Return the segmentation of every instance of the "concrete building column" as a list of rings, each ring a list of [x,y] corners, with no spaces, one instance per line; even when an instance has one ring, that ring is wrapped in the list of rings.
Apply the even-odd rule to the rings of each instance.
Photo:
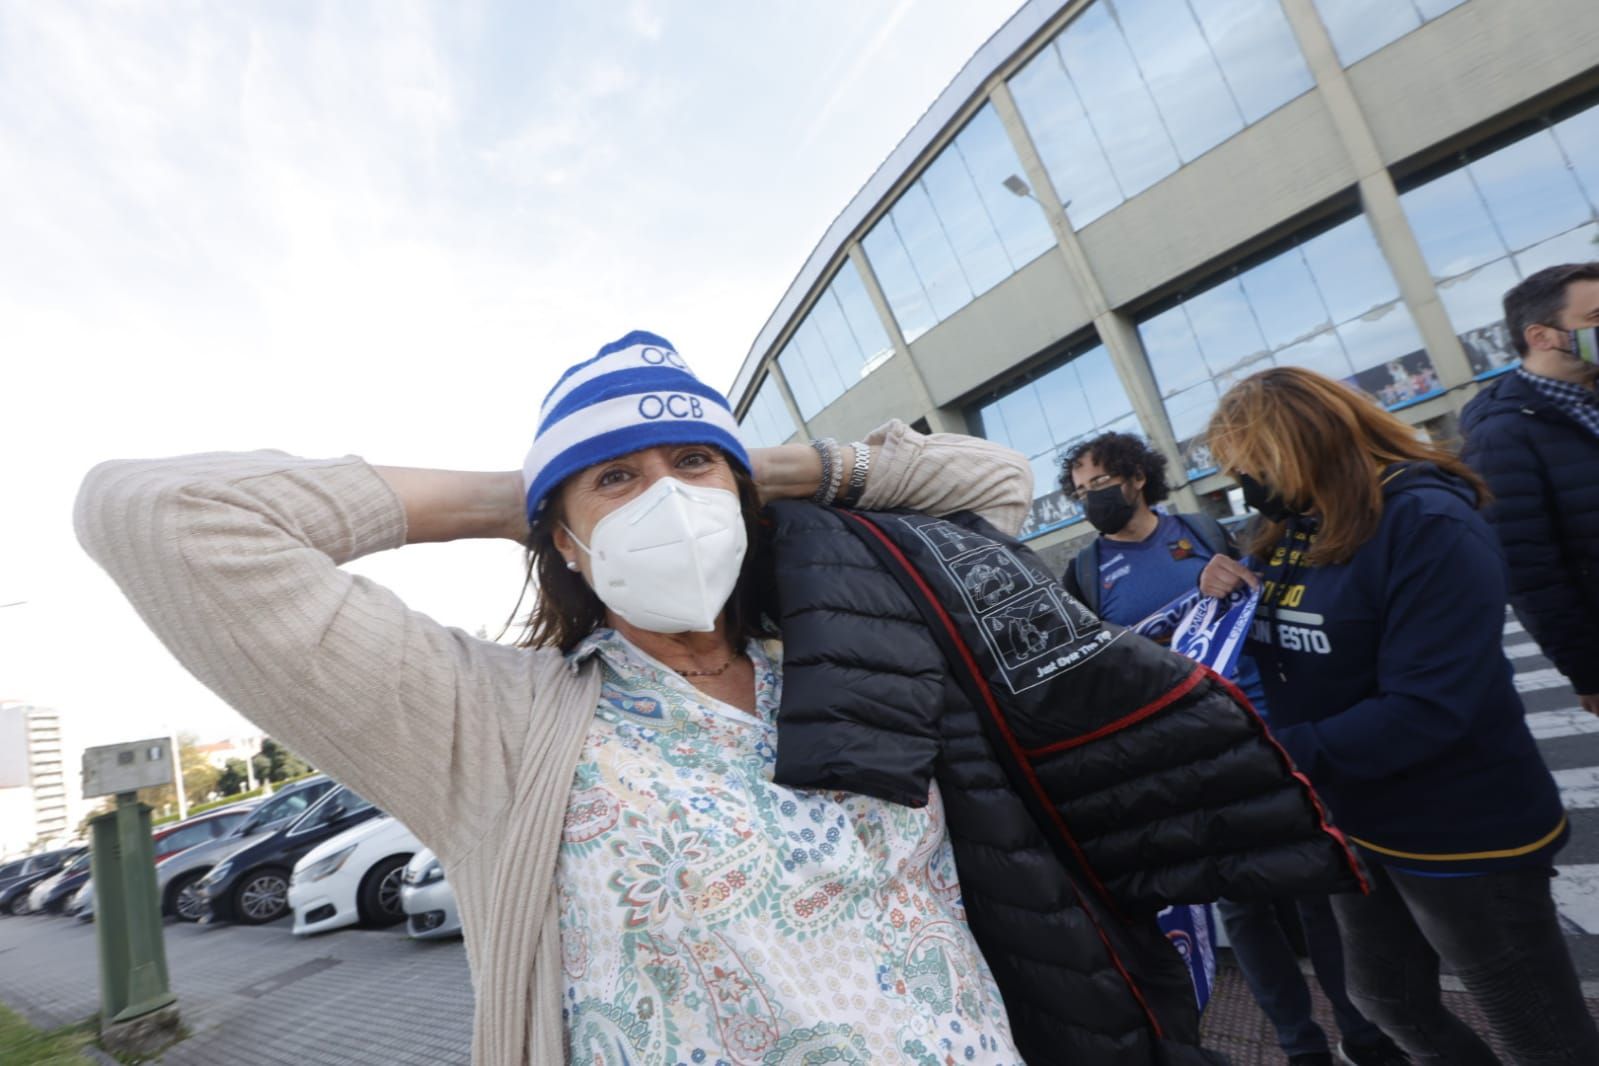
[[[1153,445],[1165,454],[1173,471],[1183,471],[1184,464],[1145,353],[1132,320],[1109,307],[1103,290],[1084,252],[1040,156],[1024,124],[1007,85],[1000,81],[991,91],[989,98],[1015,150],[1034,198],[1043,209],[1068,270],[1093,315],[1094,326],[1109,355],[1138,418]],[[1181,510],[1197,510],[1199,500],[1185,483],[1174,489],[1175,503]]]
[[[769,379],[775,382],[779,393],[798,430],[799,435],[803,440],[811,437],[807,421],[802,415],[777,359],[774,357],[769,363],[767,371]]]
[[[1379,245],[1393,271],[1401,294],[1445,387],[1452,389],[1470,382],[1474,376],[1463,347],[1448,318],[1419,245],[1399,203],[1397,190],[1326,28],[1310,0],[1280,0],[1330,116],[1357,174],[1359,195]]]
[[[909,368],[914,394],[911,398],[912,404],[934,432],[967,433],[964,416],[952,408],[943,408],[936,406],[922,374],[912,357],[911,352],[867,256],[859,243],[852,241],[848,247],[848,256],[856,268],[893,349],[893,358],[902,360]]]

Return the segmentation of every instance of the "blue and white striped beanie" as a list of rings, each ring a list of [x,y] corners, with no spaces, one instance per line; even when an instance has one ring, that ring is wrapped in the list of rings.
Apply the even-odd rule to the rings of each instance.
[[[752,471],[749,455],[739,436],[739,427],[724,396],[698,379],[668,341],[650,332],[634,331],[600,349],[597,355],[566,370],[541,406],[537,435],[522,468],[529,522],[535,519],[549,495],[567,478],[586,467],[650,447],[675,444],[711,444],[723,450],[748,473]]]

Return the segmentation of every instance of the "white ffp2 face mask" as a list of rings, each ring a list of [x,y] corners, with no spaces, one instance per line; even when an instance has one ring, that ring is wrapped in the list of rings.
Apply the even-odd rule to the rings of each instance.
[[[574,541],[590,556],[592,585],[603,603],[630,624],[655,633],[710,632],[737,583],[748,542],[738,495],[723,489],[690,486],[668,476],[655,482],[643,493],[598,521],[586,546],[567,528]]]

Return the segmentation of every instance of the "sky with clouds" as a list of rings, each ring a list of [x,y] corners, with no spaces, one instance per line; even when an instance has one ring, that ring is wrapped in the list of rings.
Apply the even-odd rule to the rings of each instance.
[[[102,458],[271,447],[308,455],[361,454],[376,462],[471,469],[515,469],[527,447],[536,404],[563,367],[634,327],[664,333],[707,380],[726,388],[756,333],[826,226],[976,48],[1016,10],[1018,0],[594,0],[455,2],[259,0],[240,3],[0,0],[0,515],[0,604],[0,650],[0,697],[59,707],[76,743],[106,743],[176,728],[216,737],[243,730],[237,718],[172,662],[73,540],[69,511],[82,472]],[[520,583],[519,553],[509,544],[415,547],[355,564],[445,623],[495,631],[513,606]]]

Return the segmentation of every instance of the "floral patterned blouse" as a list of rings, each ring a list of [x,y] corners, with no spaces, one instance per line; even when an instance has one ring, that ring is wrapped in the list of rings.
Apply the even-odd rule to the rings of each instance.
[[[777,646],[749,645],[757,680],[756,716],[710,698],[610,629],[597,631],[570,654],[573,662],[597,653],[603,661],[602,694],[571,789],[557,871],[569,1062],[730,1066],[815,1063],[1018,1064],[1001,995],[967,926],[938,793],[919,811],[851,793],[799,791],[772,783],[781,668]]]

